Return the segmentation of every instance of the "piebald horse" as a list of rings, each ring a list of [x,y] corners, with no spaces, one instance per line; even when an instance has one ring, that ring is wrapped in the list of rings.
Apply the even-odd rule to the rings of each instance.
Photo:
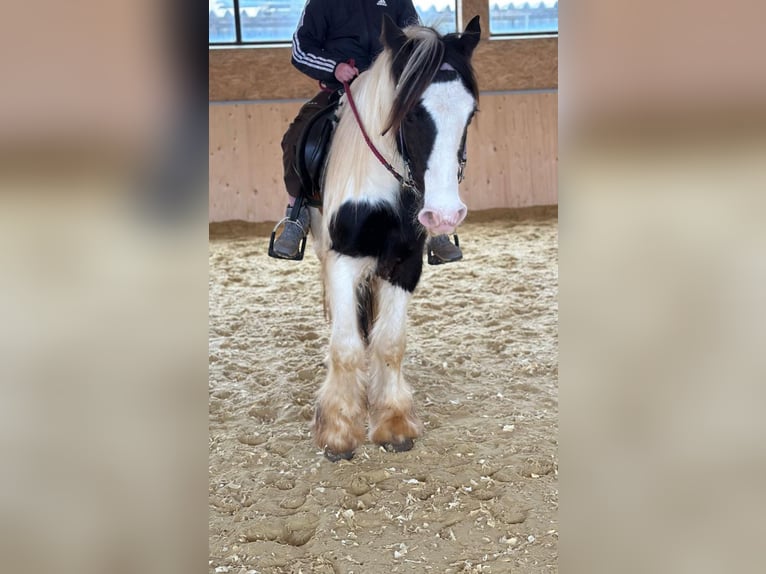
[[[408,451],[424,428],[414,409],[411,388],[402,374],[407,306],[422,273],[424,246],[428,234],[452,233],[466,216],[467,208],[459,197],[458,178],[468,124],[476,109],[479,94],[470,58],[480,39],[479,16],[472,19],[463,33],[442,35],[430,28],[416,26],[400,29],[385,16],[381,36],[384,49],[369,70],[359,75],[350,88],[360,119],[351,112],[347,94],[341,101],[338,122],[324,172],[322,211],[312,208],[311,227],[316,252],[321,264],[326,309],[331,323],[327,376],[318,393],[313,428],[314,441],[329,460],[349,459],[364,441],[369,422],[369,439],[391,451]],[[366,143],[360,124],[381,156],[390,164],[387,169]]]

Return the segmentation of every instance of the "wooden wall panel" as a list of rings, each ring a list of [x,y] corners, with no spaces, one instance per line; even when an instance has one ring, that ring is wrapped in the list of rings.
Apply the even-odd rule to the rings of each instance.
[[[261,103],[210,105],[209,112],[209,221],[241,220],[250,221],[275,221],[283,215],[286,202],[286,197],[282,180],[281,139],[289,124],[298,112],[301,104],[297,102],[288,103]]]
[[[209,101],[227,101],[310,98],[318,91],[317,82],[300,73],[291,64],[289,47],[212,48],[209,52]],[[482,40],[475,51],[473,62],[478,82],[482,91],[495,91],[557,88],[558,38],[525,38],[512,40],[502,39]]]
[[[508,40],[502,39],[482,40],[476,49],[473,58],[473,63],[478,83],[482,91],[496,91],[546,89],[554,89],[558,87],[558,38],[526,38],[524,39]]]
[[[317,82],[297,70],[291,63],[291,50],[290,46],[278,47],[251,47],[234,48],[214,48],[209,50],[209,101],[216,101],[282,99],[309,99],[319,91]]]
[[[461,194],[470,210],[557,204],[557,93],[482,94],[480,104],[480,112],[473,121],[469,134],[468,164],[466,178],[461,187]],[[216,104],[210,106],[210,180],[209,221],[242,220],[256,222],[277,220],[283,216],[286,197],[282,180],[281,151],[280,143],[283,134],[300,107],[300,102]]]
[[[468,165],[461,193],[468,207],[473,210],[501,207],[520,207],[557,204],[557,92],[490,95],[482,95],[479,106],[480,112],[472,122],[468,143]]]

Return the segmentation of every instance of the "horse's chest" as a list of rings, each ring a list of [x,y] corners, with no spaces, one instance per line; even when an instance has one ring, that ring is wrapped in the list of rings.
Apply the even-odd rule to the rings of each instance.
[[[329,228],[332,250],[351,257],[374,257],[378,260],[376,274],[410,291],[414,290],[420,276],[425,238],[421,227],[412,213],[396,211],[390,204],[372,204],[361,202],[345,202],[332,218]]]

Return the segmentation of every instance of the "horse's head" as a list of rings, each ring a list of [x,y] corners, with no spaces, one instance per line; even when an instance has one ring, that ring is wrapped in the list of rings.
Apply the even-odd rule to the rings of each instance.
[[[462,34],[440,35],[431,28],[412,27],[401,31],[388,16],[383,19],[382,42],[392,55],[391,71],[396,85],[396,95],[386,129],[396,134],[400,153],[406,158],[415,187],[424,194],[417,218],[430,234],[451,233],[465,218],[467,208],[460,198],[458,188],[459,157],[469,121],[475,112],[478,99],[478,90],[471,63],[471,57],[480,37],[479,16],[471,20]]]

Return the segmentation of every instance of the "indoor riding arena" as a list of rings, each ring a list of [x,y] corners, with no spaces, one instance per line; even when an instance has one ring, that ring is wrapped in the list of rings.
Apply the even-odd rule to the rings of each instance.
[[[423,23],[462,29],[475,14],[481,17],[481,40],[472,57],[481,96],[467,135],[467,165],[459,193],[469,213],[457,232],[464,259],[444,265],[426,265],[409,306],[403,372],[412,387],[415,407],[425,430],[408,452],[391,452],[367,441],[351,460],[329,461],[312,441],[315,394],[326,377],[330,323],[324,311],[320,269],[310,236],[303,261],[290,261],[268,257],[269,233],[284,215],[287,198],[282,179],[281,138],[303,103],[317,93],[316,83],[291,66],[289,37],[249,44],[244,29],[233,32],[233,41],[214,46],[212,22],[225,17],[227,2],[211,2],[211,46],[209,54],[210,187],[209,294],[209,572],[272,574],[507,573],[558,572],[558,447],[557,2],[442,2],[429,0],[418,6]],[[237,27],[258,21],[241,0]],[[304,1],[267,3],[300,11]]]

